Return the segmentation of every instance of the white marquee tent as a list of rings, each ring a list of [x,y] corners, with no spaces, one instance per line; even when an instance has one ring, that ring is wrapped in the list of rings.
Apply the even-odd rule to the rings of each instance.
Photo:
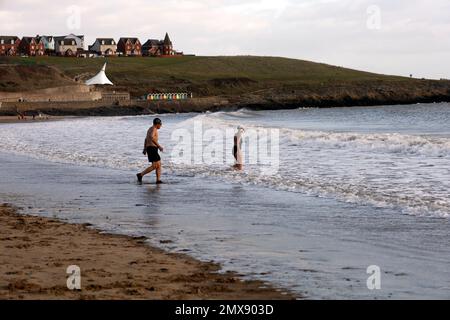
[[[105,72],[106,68],[106,62],[103,67],[99,73],[92,78],[86,81],[86,85],[113,85],[113,84],[107,77]]]

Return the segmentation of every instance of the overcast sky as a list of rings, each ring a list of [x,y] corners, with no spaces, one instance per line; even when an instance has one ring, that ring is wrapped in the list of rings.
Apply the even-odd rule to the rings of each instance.
[[[60,35],[71,33],[84,34],[86,38],[86,46],[92,43],[96,37],[106,37],[137,36],[143,42],[150,38],[163,38],[166,30],[171,37],[176,50],[199,55],[256,55],[281,56],[315,61],[382,73],[434,78],[450,78],[450,0],[242,0],[190,0],[186,1],[170,0],[119,0],[97,1],[92,0],[66,1],[0,0],[0,35],[32,36],[37,34]]]

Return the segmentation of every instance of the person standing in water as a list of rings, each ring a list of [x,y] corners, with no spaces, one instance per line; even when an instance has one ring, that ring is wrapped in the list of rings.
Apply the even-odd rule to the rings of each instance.
[[[146,175],[150,173],[154,170],[156,170],[156,175],[157,179],[156,184],[160,184],[164,182],[161,181],[161,159],[158,153],[158,149],[163,153],[163,148],[158,142],[158,131],[162,126],[162,121],[158,118],[153,119],[153,126],[148,129],[146,138],[144,143],[144,147],[143,154],[148,156],[148,161],[153,164],[142,172],[137,174],[138,182],[142,182],[142,178]]]
[[[238,126],[237,130],[238,130],[234,137],[234,140],[233,155],[236,161],[236,163],[233,167],[238,170],[242,170],[243,168],[243,162],[242,145],[242,141],[245,130],[242,126]]]

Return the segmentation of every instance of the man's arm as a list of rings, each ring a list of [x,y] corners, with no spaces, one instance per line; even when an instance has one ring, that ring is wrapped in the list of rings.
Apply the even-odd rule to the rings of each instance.
[[[144,143],[143,154],[146,155],[146,150],[147,142],[147,138],[146,136]]]

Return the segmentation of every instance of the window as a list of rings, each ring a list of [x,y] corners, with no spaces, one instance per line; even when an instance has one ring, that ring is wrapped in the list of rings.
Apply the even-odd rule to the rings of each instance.
[[[103,41],[102,39],[102,45],[106,44],[105,43],[104,39]]]
[[[4,39],[1,39],[0,42],[2,44],[4,44]]]

